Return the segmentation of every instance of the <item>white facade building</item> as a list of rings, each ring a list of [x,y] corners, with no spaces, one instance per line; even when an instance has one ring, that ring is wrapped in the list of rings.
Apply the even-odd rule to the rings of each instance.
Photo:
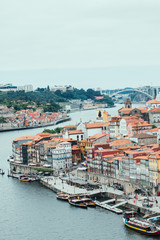
[[[116,117],[112,117],[111,121],[110,122],[109,128],[110,134],[110,138],[114,138],[115,137],[120,136],[120,120]]]
[[[120,122],[119,130],[120,134],[121,137],[126,136],[128,135],[127,126],[127,121],[125,119],[121,119]]]
[[[20,91],[30,92],[33,91],[33,87],[30,83],[29,85],[19,86],[18,89]]]
[[[67,142],[63,142],[59,144],[56,147],[56,149],[51,149],[52,158],[53,164],[53,169],[59,170],[63,170],[70,169],[72,166],[72,154],[71,143]]]

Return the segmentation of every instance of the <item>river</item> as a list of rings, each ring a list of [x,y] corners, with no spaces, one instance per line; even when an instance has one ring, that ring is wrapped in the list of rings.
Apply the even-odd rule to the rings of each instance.
[[[24,183],[20,182],[16,179],[8,178],[6,173],[4,176],[0,176],[0,240],[49,240],[49,239],[56,240],[83,240],[81,239],[90,240],[110,240],[115,239],[126,240],[153,239],[142,235],[124,227],[121,216],[115,214],[99,208],[93,209],[80,209],[72,207],[68,203],[59,201],[56,198],[55,193],[43,187],[38,183]],[[11,152],[11,146],[13,139],[18,138],[16,137],[27,135],[32,135],[43,131],[43,127],[39,129],[32,129],[20,131],[6,132],[0,133],[0,167],[7,173],[9,166],[7,160]],[[76,112],[71,114],[72,121],[59,124],[60,127],[65,125],[78,123],[80,121],[96,120],[96,110],[89,110],[91,111]],[[117,115],[117,110],[123,105],[117,105],[119,106],[106,110],[113,115]],[[51,129],[52,127],[47,127]]]

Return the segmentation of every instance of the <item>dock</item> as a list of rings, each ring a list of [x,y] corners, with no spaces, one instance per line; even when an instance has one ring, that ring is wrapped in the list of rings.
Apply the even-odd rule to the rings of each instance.
[[[110,207],[112,208],[116,208],[123,205],[127,204],[129,202],[126,200],[124,201],[122,201],[118,203],[113,206]]]
[[[103,202],[95,201],[96,205],[97,206],[109,211],[113,212],[117,214],[121,214],[124,212],[122,210],[111,206],[107,204],[101,203]]]
[[[102,202],[100,203],[105,204],[111,203],[117,201],[114,199],[110,199]]]

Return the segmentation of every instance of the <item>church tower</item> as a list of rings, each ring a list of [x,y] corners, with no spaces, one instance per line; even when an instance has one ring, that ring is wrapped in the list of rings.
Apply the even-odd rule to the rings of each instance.
[[[125,104],[125,108],[132,108],[132,104],[130,99],[128,98],[127,97]]]

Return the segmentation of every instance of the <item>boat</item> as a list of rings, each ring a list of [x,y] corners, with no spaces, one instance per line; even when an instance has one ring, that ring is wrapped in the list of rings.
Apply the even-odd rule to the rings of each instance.
[[[73,206],[81,208],[85,208],[86,209],[87,208],[87,204],[79,201],[78,199],[71,199],[73,200],[69,199],[68,200],[69,204]]]
[[[84,198],[80,198],[78,199],[79,201],[80,202],[85,204],[89,207],[96,207],[96,203],[94,201],[93,202],[91,198],[85,197]]]
[[[125,226],[141,233],[147,235],[151,236],[155,236],[160,235],[160,228],[158,227],[153,223],[142,218],[143,219],[141,219],[137,217],[137,213],[134,211],[128,211],[124,213],[123,219]]]
[[[68,201],[69,195],[64,193],[57,193],[56,199],[57,198],[59,200]]]
[[[88,201],[90,202],[86,202],[87,206],[90,207],[96,207],[96,203],[92,201]]]
[[[26,176],[20,176],[19,179],[20,181],[25,182],[31,182],[31,179]]]

